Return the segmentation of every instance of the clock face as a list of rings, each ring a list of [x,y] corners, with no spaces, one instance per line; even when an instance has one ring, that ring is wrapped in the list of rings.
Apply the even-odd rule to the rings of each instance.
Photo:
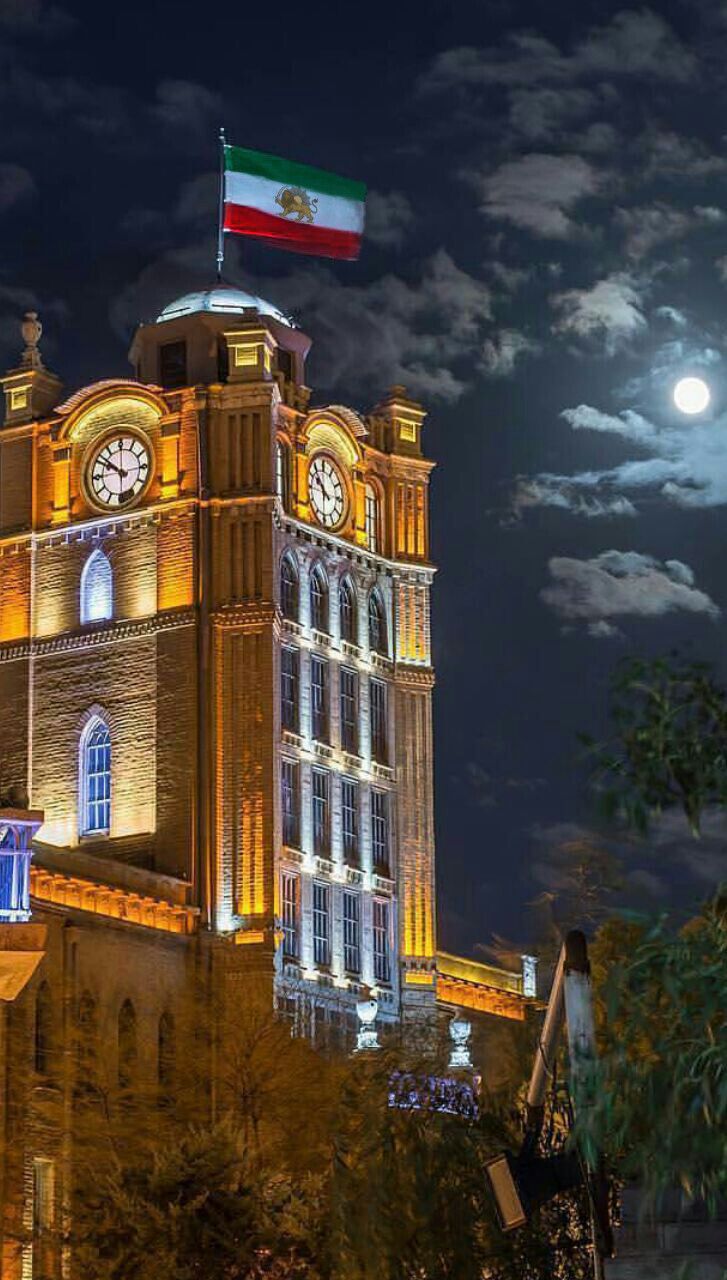
[[[344,483],[338,470],[331,460],[323,455],[318,455],[310,462],[308,483],[309,497],[312,508],[318,520],[324,527],[333,528],[340,524],[344,513],[345,501]]]
[[[92,496],[99,504],[109,508],[123,507],[132,501],[145,487],[150,473],[150,456],[148,448],[139,437],[128,434],[120,434],[107,440],[94,455],[88,469],[87,483]]]

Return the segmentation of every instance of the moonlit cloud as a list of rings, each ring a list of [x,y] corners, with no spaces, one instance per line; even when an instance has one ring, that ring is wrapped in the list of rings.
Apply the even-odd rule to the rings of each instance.
[[[403,243],[404,237],[414,219],[414,212],[408,199],[403,193],[396,191],[383,193],[373,190],[368,192],[366,200],[366,223],[365,234],[368,241],[383,247],[398,247]]]
[[[484,342],[480,366],[486,374],[492,377],[505,377],[512,374],[519,359],[527,355],[538,355],[541,349],[539,345],[521,332],[513,329],[504,329]]]
[[[597,282],[589,288],[567,290],[552,296],[551,305],[558,315],[553,327],[554,332],[599,344],[607,355],[613,354],[647,328],[647,321],[642,308],[642,297],[636,282],[629,273],[619,272]]]
[[[690,567],[675,559],[662,563],[650,556],[632,551],[624,552],[610,550],[590,559],[582,560],[570,557],[552,557],[548,565],[552,583],[540,591],[540,599],[565,621],[586,623],[591,638],[607,638],[615,636],[613,619],[628,616],[647,618],[678,611],[705,615],[713,619],[720,615],[720,609],[708,595],[694,586],[694,574]]]
[[[489,175],[477,175],[471,171],[464,175],[480,190],[482,197],[481,209],[489,218],[510,223],[541,238],[567,239],[577,231],[577,224],[570,215],[580,200],[596,193],[601,185],[602,177],[585,159],[576,155],[557,155],[533,153],[505,163]]]

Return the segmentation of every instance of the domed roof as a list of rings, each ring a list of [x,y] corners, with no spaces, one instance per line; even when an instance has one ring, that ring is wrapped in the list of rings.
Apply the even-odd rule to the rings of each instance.
[[[236,314],[252,308],[262,315],[270,316],[281,323],[291,326],[289,319],[272,304],[261,298],[231,286],[219,285],[210,289],[190,292],[168,304],[157,317],[157,323],[201,312],[210,312],[218,314]]]

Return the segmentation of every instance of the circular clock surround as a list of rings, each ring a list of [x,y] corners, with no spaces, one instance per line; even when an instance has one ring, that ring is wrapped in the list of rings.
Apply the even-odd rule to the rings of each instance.
[[[328,454],[318,453],[310,461],[308,475],[308,495],[312,511],[318,521],[325,529],[337,529],[343,522],[347,509],[347,489],[343,475],[339,467]]]
[[[128,508],[145,490],[152,475],[152,455],[150,446],[146,440],[135,431],[119,428],[96,445],[90,455],[84,471],[85,486],[90,499],[95,505],[107,510],[118,510]]]

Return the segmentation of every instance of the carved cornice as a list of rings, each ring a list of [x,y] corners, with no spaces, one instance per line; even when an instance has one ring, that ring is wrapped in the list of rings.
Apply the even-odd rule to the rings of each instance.
[[[0,646],[0,663],[26,658],[97,647],[102,645],[122,642],[192,625],[196,620],[195,610],[183,609],[136,620],[127,620],[113,624],[100,626],[94,629],[20,643]]]
[[[188,936],[196,932],[198,927],[199,909],[174,904],[99,883],[30,866],[30,897],[37,902],[90,913],[165,932]]]
[[[435,684],[435,676],[432,668],[414,668],[401,664],[397,664],[395,670],[394,681],[397,688],[409,688],[419,691],[431,691]]]
[[[276,618],[276,607],[272,604],[255,601],[223,606],[211,612],[210,617],[215,627],[219,629],[250,629],[265,626],[272,626]]]

